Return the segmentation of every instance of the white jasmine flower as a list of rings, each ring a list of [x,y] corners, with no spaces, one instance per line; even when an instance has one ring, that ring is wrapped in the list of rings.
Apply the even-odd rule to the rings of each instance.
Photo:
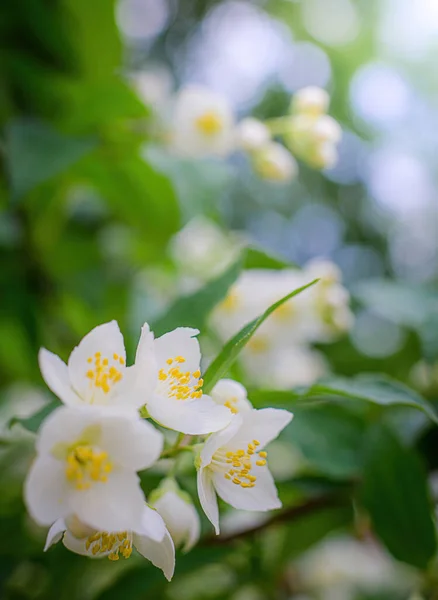
[[[143,405],[146,396],[152,392],[156,377],[155,364],[150,360],[151,350],[144,342],[139,345],[143,353],[137,352],[135,365],[126,367],[126,355],[123,337],[115,320],[96,327],[84,337],[77,347],[73,350],[66,365],[59,357],[43,348],[39,353],[39,363],[42,374],[49,388],[66,404],[72,406],[100,405],[111,406],[123,406],[135,409]],[[142,331],[142,335],[147,337],[149,330],[146,324]]]
[[[110,560],[115,561],[122,557],[127,559],[131,556],[133,548],[163,571],[166,579],[170,581],[174,573],[175,561],[175,553],[173,541],[160,515],[144,504],[142,515],[135,528],[129,531],[99,531],[81,523],[76,517],[70,517],[66,519],[59,519],[53,524],[48,533],[44,551],[62,539],[64,546],[73,552],[92,558],[99,558],[106,557]]]
[[[286,410],[268,409],[246,411],[234,416],[229,426],[223,430],[210,436],[201,450],[198,461],[198,492],[202,508],[214,527],[217,534],[219,533],[219,517],[216,493],[226,502],[237,509],[260,511],[272,510],[281,506],[273,479],[267,466],[265,446],[277,436],[291,420],[293,415]]]
[[[340,142],[342,135],[342,129],[338,122],[329,115],[323,115],[315,121],[313,129],[313,133],[317,141],[322,142],[327,142],[335,145]]]
[[[158,423],[167,428],[191,435],[206,434],[217,431],[225,427],[230,422],[232,415],[226,407],[219,406],[208,396],[202,393],[203,381],[201,377],[200,366],[201,355],[198,341],[195,336],[200,332],[190,328],[178,328],[153,341],[154,356],[158,369],[158,378],[155,391],[147,401],[146,406],[150,416]],[[149,331],[147,335],[143,336],[140,345],[144,344],[150,347],[153,336]],[[144,350],[138,349],[141,354]]]
[[[252,410],[252,406],[247,397],[247,392],[244,386],[238,382],[230,379],[222,379],[217,382],[212,391],[211,394],[212,399],[218,404],[226,407],[230,410],[232,414],[236,414],[242,411]]]
[[[209,155],[225,156],[233,150],[234,142],[234,117],[230,106],[225,98],[201,86],[188,86],[180,91],[175,101],[173,125],[172,145],[175,151],[182,155],[197,157],[203,157]]]
[[[244,119],[238,124],[236,133],[237,137],[237,141],[240,148],[247,152],[253,152],[260,149],[270,141],[271,135],[267,126],[260,120],[250,117]]]
[[[298,165],[295,159],[289,151],[283,146],[276,142],[269,142],[258,150],[253,155],[253,166],[257,174],[264,179],[281,182],[286,182],[295,178],[298,173]]]
[[[303,88],[295,93],[292,100],[291,107],[292,112],[302,114],[306,114],[313,117],[322,115],[328,110],[330,99],[329,95],[326,90],[315,86],[309,86],[304,88]]]
[[[96,408],[86,409],[61,407],[53,412],[42,425],[36,443],[37,456],[26,479],[25,488],[25,499],[29,512],[36,522],[42,525],[52,524],[56,520],[74,514],[83,522],[99,530],[114,531],[133,529],[140,520],[144,509],[144,497],[135,472],[149,467],[158,459],[162,449],[163,437],[151,424],[121,410],[102,411]]]
[[[338,122],[328,115],[316,116],[316,117],[306,114],[299,114],[290,118],[288,128],[284,135],[285,142],[292,152],[293,152],[300,158],[312,166],[320,169],[333,167],[338,158],[337,145],[341,138],[342,130]]]
[[[156,490],[151,493],[149,499],[151,505],[156,509],[163,519],[176,547],[183,547],[183,551],[187,552],[195,545],[199,538],[200,534],[200,519],[189,494],[181,490],[174,479],[165,479]]]

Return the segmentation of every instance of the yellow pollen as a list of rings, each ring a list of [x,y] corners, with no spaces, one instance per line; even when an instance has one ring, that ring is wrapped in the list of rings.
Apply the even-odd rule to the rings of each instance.
[[[257,477],[251,474],[253,466],[251,457],[255,454],[257,458],[262,458],[254,462],[258,466],[265,466],[267,463],[266,459],[267,454],[264,450],[260,454],[256,452],[255,447],[261,444],[258,440],[254,440],[248,444],[246,449],[241,448],[233,451],[229,450],[222,454],[216,455],[219,464],[224,463],[230,465],[230,468],[224,473],[224,477],[235,485],[239,485],[243,488],[251,488],[255,486]]]
[[[293,304],[289,301],[281,305],[273,312],[272,317],[281,322],[288,320],[292,316],[293,316],[295,312],[295,308]]]
[[[269,344],[266,338],[260,335],[258,336],[253,336],[247,343],[247,347],[254,353],[261,353],[265,351],[269,348]]]
[[[218,133],[222,130],[223,126],[223,122],[221,117],[216,112],[212,111],[206,112],[195,120],[195,124],[198,129],[204,134],[208,136],[214,135]]]
[[[108,481],[108,475],[112,470],[112,464],[108,459],[108,453],[94,450],[91,446],[85,445],[78,445],[69,452],[66,459],[66,465],[65,472],[67,480],[74,485],[77,490],[86,490],[90,488],[93,483]]]
[[[232,413],[233,414],[237,414],[238,412],[237,408],[236,407],[232,405],[230,400],[226,401],[224,404],[225,408],[226,406]]]
[[[233,292],[230,292],[225,299],[221,302],[220,307],[227,312],[231,312],[233,311],[238,307],[239,303],[239,299],[237,293]]]
[[[202,389],[203,381],[200,377],[200,369],[193,372],[187,371],[183,372],[179,366],[187,360],[182,356],[177,356],[173,358],[171,357],[166,360],[166,364],[170,367],[160,369],[158,376],[159,381],[164,382],[163,384],[169,397],[179,400],[202,398]]]
[[[94,363],[94,369],[91,369],[86,372],[86,377],[90,380],[89,384],[91,388],[101,389],[106,394],[111,390],[112,386],[121,380],[123,376],[122,372],[115,366],[110,364],[110,360],[106,357],[101,360],[101,352],[96,352],[94,356],[94,362],[92,357],[87,358],[87,363]],[[124,359],[117,354],[113,354],[113,360],[121,364],[124,364]]]
[[[99,554],[107,554],[110,561],[117,561],[122,556],[126,559],[130,557],[132,553],[132,546],[131,535],[127,531],[115,533],[110,533],[103,531],[105,532],[99,532],[87,538],[86,543],[86,547],[87,551],[91,550],[91,553],[95,556]]]

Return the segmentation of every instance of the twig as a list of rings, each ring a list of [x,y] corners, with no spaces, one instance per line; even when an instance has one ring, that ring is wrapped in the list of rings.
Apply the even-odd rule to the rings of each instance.
[[[217,537],[215,536],[208,536],[203,540],[202,545],[218,545],[227,544],[236,540],[252,536],[257,533],[274,525],[286,522],[291,522],[323,509],[328,508],[346,505],[346,498],[344,494],[343,496],[330,494],[313,498],[297,506],[290,507],[276,514],[266,521],[248,529],[227,535]]]

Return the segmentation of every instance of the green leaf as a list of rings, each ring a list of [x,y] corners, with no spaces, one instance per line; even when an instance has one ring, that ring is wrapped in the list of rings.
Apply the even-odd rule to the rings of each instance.
[[[434,311],[429,314],[419,328],[418,333],[419,333],[422,345],[423,354],[426,360],[432,364],[438,360],[438,311]]]
[[[361,494],[362,502],[370,514],[375,531],[395,558],[419,568],[426,568],[437,549],[436,535],[427,488],[427,474],[415,450],[403,447],[396,437],[382,426],[372,430],[368,439],[368,452],[365,464]]]
[[[284,435],[294,446],[298,448],[311,468],[325,475],[335,478],[348,478],[360,474],[363,461],[363,453],[362,442],[367,424],[361,415],[354,414],[341,405],[314,405],[310,407],[301,407],[294,411],[295,415],[292,426],[285,431]]]
[[[6,145],[7,167],[12,194],[16,199],[29,191],[39,184],[63,172],[91,150],[96,144],[95,140],[88,138],[80,138],[63,135],[47,124],[33,120],[21,119],[9,123],[6,130]]]
[[[295,290],[272,305],[261,315],[246,325],[230,340],[226,344],[219,354],[210,365],[203,376],[204,382],[204,393],[209,393],[219,379],[224,376],[237,357],[240,352],[265,320],[280,306],[287,301],[313,285],[320,280],[316,279],[310,283]]]
[[[258,390],[250,393],[251,400],[256,407],[269,405],[288,406],[305,404],[346,401],[355,402],[363,401],[386,407],[410,407],[421,411],[427,415],[434,423],[438,424],[438,416],[433,406],[414,391],[401,383],[384,376],[371,375],[360,375],[354,378],[332,377],[309,387],[302,387],[287,391],[276,391]]]
[[[200,329],[202,328],[209,313],[220,301],[224,299],[229,289],[241,272],[243,261],[243,257],[241,257],[217,278],[209,282],[201,289],[192,294],[177,299],[166,312],[167,313],[152,324],[152,329],[157,336],[161,335],[176,328],[181,326],[192,327]]]
[[[274,255],[261,248],[255,247],[248,247],[246,253],[244,268],[247,269],[273,269],[296,268],[294,264],[286,261],[280,257]]]
[[[54,410],[62,405],[58,400],[54,400],[46,405],[39,411],[30,417],[22,418],[16,417],[12,418],[8,425],[11,427],[17,423],[21,424],[24,428],[36,434],[41,424],[49,414],[51,414]]]

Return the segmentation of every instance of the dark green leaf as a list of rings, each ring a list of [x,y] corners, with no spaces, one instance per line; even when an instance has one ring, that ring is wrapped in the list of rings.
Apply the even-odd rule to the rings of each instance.
[[[293,406],[302,404],[321,403],[344,400],[350,402],[357,402],[362,401],[386,407],[394,407],[398,406],[414,408],[423,412],[434,422],[438,424],[438,416],[433,406],[414,391],[401,383],[384,376],[383,375],[361,375],[351,379],[338,377],[329,378],[309,387],[302,387],[287,391],[276,391],[258,390],[250,393],[250,398],[256,407],[271,405],[288,406]]]
[[[244,268],[247,269],[276,269],[293,268],[295,265],[258,247],[248,247],[246,253]]]
[[[88,138],[81,138],[66,136],[60,133],[47,124],[38,121],[21,119],[12,122],[7,126],[6,137],[6,146],[7,166],[11,189],[13,197],[19,197],[32,189],[39,184],[64,171],[86,154],[95,146],[96,141]]]
[[[240,352],[265,320],[280,306],[285,302],[297,295],[316,283],[319,279],[316,279],[310,283],[295,290],[272,305],[260,316],[249,323],[245,326],[230,340],[226,344],[220,353],[210,365],[204,375],[204,392],[209,393],[219,379],[224,376],[237,357]]]
[[[428,362],[433,363],[438,360],[438,311],[429,313],[419,328],[418,332],[422,343],[423,355]]]
[[[15,417],[9,422],[9,427],[12,427],[15,423],[19,423],[25,428],[29,431],[36,433],[44,419],[54,410],[62,405],[58,400],[54,400],[46,405],[39,411],[35,414],[30,417],[25,418],[21,418]]]
[[[211,311],[220,301],[224,299],[229,289],[241,272],[243,261],[243,256],[217,278],[209,282],[201,289],[190,295],[182,297],[176,300],[166,312],[166,314],[161,317],[151,326],[156,336],[161,335],[178,327],[182,326],[198,328],[202,328],[208,315]]]
[[[376,532],[395,558],[419,568],[425,568],[437,550],[436,534],[431,512],[432,507],[428,495],[426,472],[415,450],[405,448],[393,434],[383,427],[377,427],[372,430],[367,440],[367,450],[361,494],[363,503],[369,512]]]

